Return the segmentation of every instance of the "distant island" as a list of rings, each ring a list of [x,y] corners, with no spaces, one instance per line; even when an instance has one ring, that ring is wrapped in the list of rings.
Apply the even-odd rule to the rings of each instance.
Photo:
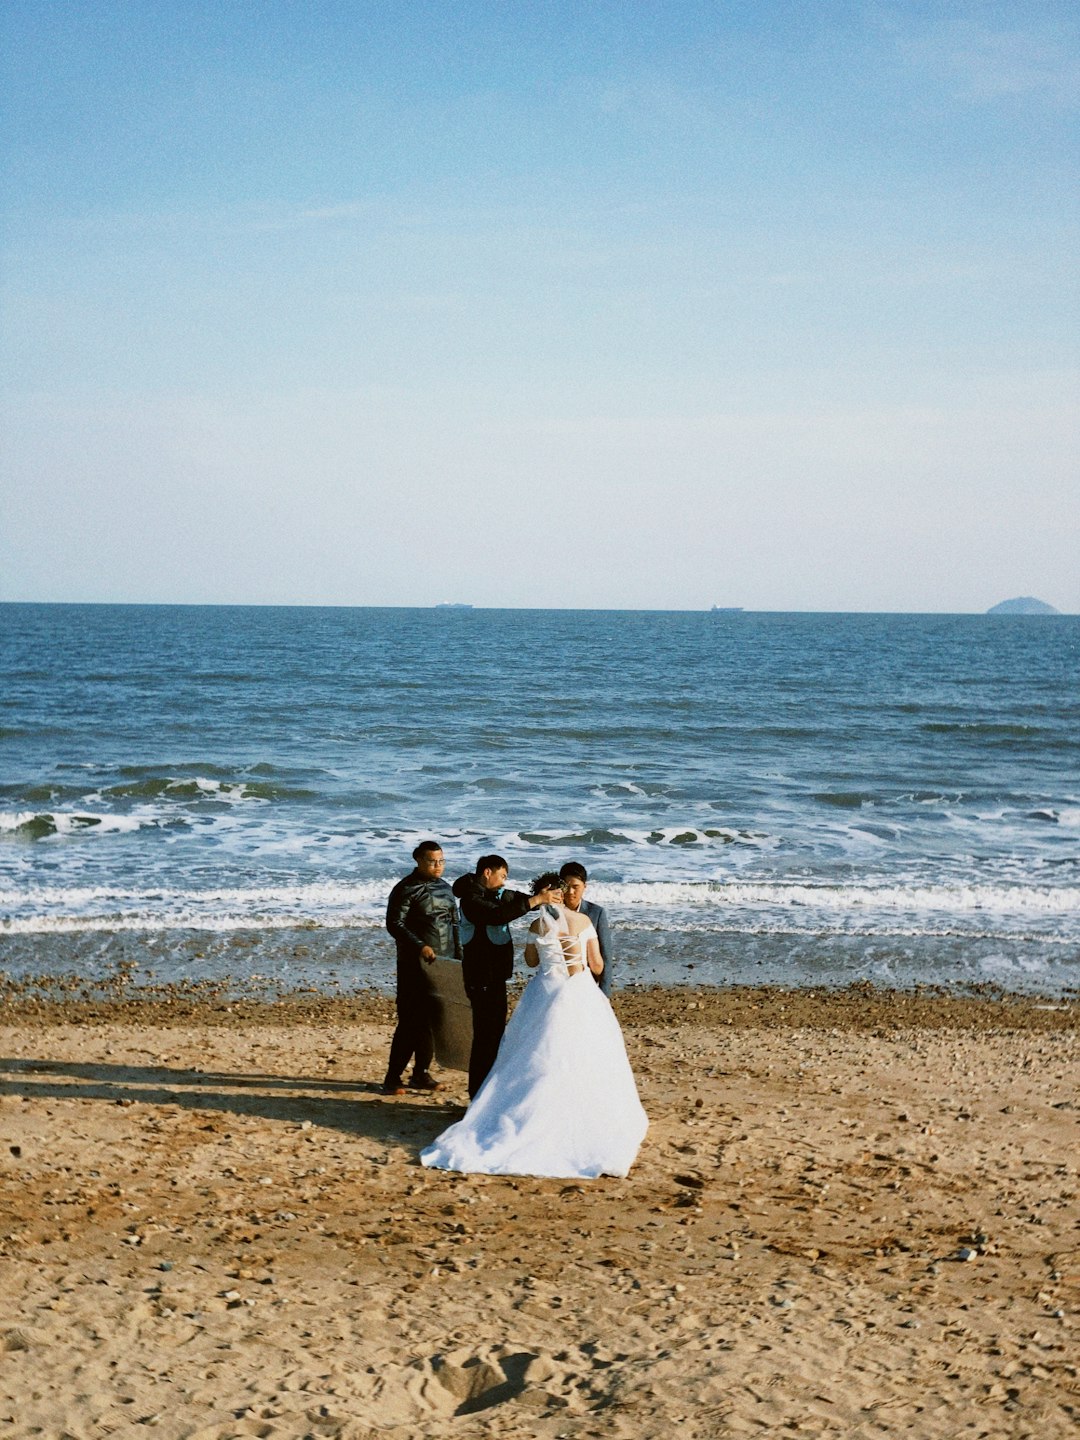
[[[433,608],[444,610],[473,610],[473,604],[457,602],[439,602]]]
[[[986,613],[990,615],[1056,615],[1061,613],[1050,605],[1034,597],[1025,596],[1006,600],[990,608]]]
[[[724,606],[712,605],[710,613],[717,614],[728,614],[743,613],[743,607],[731,606]]]

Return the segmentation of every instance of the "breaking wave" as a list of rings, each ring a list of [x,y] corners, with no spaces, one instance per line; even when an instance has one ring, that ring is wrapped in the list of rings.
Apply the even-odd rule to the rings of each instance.
[[[1052,925],[1061,929],[1063,940],[1080,928],[1080,888],[1020,885],[822,885],[729,881],[689,882],[593,883],[589,896],[612,908],[625,928],[724,929],[737,916],[736,929],[798,925],[805,934],[856,928],[875,934],[996,933],[1002,927]],[[0,934],[26,934],[62,931],[276,928],[381,926],[390,880],[368,880],[354,884],[328,883],[167,891],[103,886],[55,887],[0,891]]]
[[[0,813],[0,832],[31,840],[44,839],[54,836],[71,836],[84,834],[133,833],[147,826],[157,826],[157,820],[125,815],[85,813],[81,812],[21,811]]]

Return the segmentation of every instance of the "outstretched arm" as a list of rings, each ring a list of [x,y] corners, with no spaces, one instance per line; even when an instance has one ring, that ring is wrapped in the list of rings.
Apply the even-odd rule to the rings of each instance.
[[[521,892],[505,889],[499,897],[494,891],[484,892],[478,890],[460,896],[462,912],[473,925],[503,925],[521,917],[541,905],[557,898],[556,892],[546,891],[534,896],[528,896]]]

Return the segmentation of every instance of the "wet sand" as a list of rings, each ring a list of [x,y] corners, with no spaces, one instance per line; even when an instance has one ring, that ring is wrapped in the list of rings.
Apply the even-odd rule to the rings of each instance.
[[[651,1128],[630,1179],[583,1182],[454,1176],[422,1170],[416,1155],[465,1103],[464,1077],[449,1073],[439,1094],[379,1095],[392,1018],[386,999],[294,996],[275,1004],[162,994],[92,1004],[9,993],[0,1012],[0,1435],[221,1437],[665,1437],[769,1435],[1054,1437],[1074,1434],[1080,1410],[1076,1327],[1080,1310],[1078,1003],[883,993],[864,987],[839,993],[762,990],[626,992],[616,1001]]]

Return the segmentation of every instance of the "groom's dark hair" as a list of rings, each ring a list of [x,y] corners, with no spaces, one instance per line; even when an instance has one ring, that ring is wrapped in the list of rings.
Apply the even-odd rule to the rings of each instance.
[[[560,867],[559,876],[564,880],[571,878],[575,878],[580,879],[583,883],[587,883],[588,878],[586,869],[583,865],[575,861],[570,861],[565,863]]]
[[[417,861],[420,859],[421,855],[433,852],[439,852],[443,849],[439,843],[433,840],[426,840],[419,843],[413,851],[412,858]]]
[[[503,857],[493,854],[491,855],[482,856],[477,860],[475,873],[478,875],[482,874],[485,870],[494,870],[504,868],[509,869],[508,863]]]

